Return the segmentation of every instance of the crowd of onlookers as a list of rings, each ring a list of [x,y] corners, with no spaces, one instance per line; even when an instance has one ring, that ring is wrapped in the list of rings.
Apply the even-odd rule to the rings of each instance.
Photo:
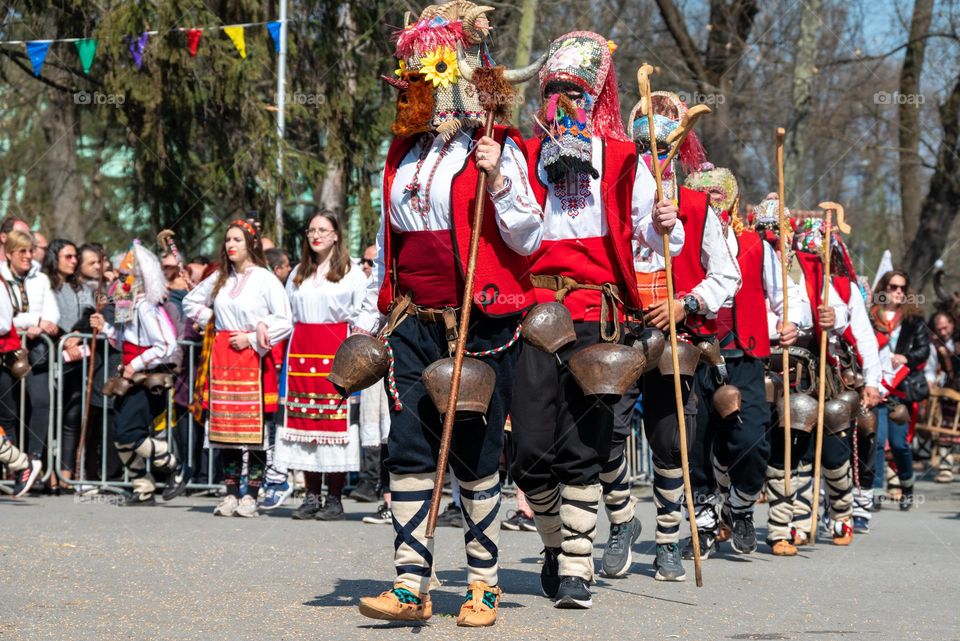
[[[45,482],[34,491],[58,492],[76,490],[76,479],[120,481],[124,473],[110,437],[112,400],[99,393],[103,382],[116,371],[121,354],[100,344],[94,357],[94,384],[90,399],[88,423],[83,448],[85,465],[81,475],[77,465],[88,372],[83,366],[89,355],[89,339],[69,334],[91,334],[90,315],[99,310],[110,320],[110,298],[105,295],[116,276],[116,265],[124,254],[109,257],[101,244],[79,244],[60,238],[49,240],[40,231],[31,231],[26,221],[11,215],[0,223],[0,275],[14,308],[14,325],[29,353],[30,372],[20,381],[6,373],[0,384],[0,425],[8,438],[35,460],[54,460],[54,469],[45,469]],[[202,254],[181,260],[169,253],[160,255],[170,294],[166,306],[176,325],[180,339],[197,347],[182,350],[180,371],[173,397],[173,425],[157,425],[158,432],[170,426],[179,450],[191,458],[195,485],[214,486],[219,483],[216,451],[204,448],[203,426],[191,418],[192,381],[200,356],[202,329],[183,321],[182,300],[189,290],[217,270],[212,260]],[[931,387],[960,390],[960,341],[956,320],[950,311],[938,311],[929,318],[931,348],[925,372]],[[937,482],[950,482],[954,475],[954,459],[951,453],[959,441],[950,435],[923,435],[912,440],[921,461],[928,452],[933,455]],[[363,448],[360,475],[351,476],[352,496],[360,501],[377,501],[380,496],[380,463],[377,448]],[[288,254],[264,237],[263,242],[269,269],[284,284],[295,266]],[[521,511],[513,516],[509,525],[533,530],[531,516],[521,500]],[[376,259],[376,247],[368,247],[357,261],[368,277]],[[949,427],[957,407],[948,397],[940,406],[940,417]],[[460,525],[459,510],[453,505],[441,516],[441,524]],[[382,505],[378,516],[371,517],[369,522],[389,522],[389,505]],[[359,399],[351,399],[351,421],[357,421]],[[26,401],[21,408],[21,385]],[[922,413],[916,426],[924,427]]]

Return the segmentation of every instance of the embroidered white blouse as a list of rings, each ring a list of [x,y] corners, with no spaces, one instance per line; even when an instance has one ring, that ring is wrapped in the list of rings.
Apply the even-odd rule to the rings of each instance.
[[[299,287],[294,284],[294,280],[300,268],[299,264],[289,275],[286,286],[286,290],[292,309],[294,323],[356,323],[366,292],[368,279],[361,268],[351,265],[350,270],[337,282],[331,282],[326,277],[327,269],[324,265],[310,277],[304,280]]]
[[[218,274],[213,274],[188,293],[182,302],[185,315],[203,328],[215,312],[215,330],[220,331],[245,332],[252,348],[262,356],[270,350],[260,349],[256,339],[256,327],[261,321],[267,325],[271,346],[275,345],[290,336],[292,329],[292,314],[290,303],[282,285],[275,275],[263,267],[254,266],[239,275],[233,270],[214,301],[211,297]]]
[[[395,175],[389,197],[383,199],[380,229],[377,236],[378,255],[369,281],[362,311],[356,322],[357,326],[367,331],[374,331],[382,319],[376,305],[383,280],[385,260],[383,253],[385,221],[389,220],[392,229],[399,232],[449,229],[451,213],[451,182],[474,153],[473,129],[459,131],[447,145],[440,135],[430,138],[428,134],[422,138],[430,144],[417,177],[429,209],[423,216],[411,204],[412,196],[404,190],[417,174],[417,166],[423,147],[419,144],[414,146],[401,162]],[[500,173],[510,182],[508,193],[494,201],[496,217],[501,236],[509,248],[522,255],[530,255],[539,248],[542,237],[542,212],[529,186],[525,156],[514,142],[508,139],[501,150]]]

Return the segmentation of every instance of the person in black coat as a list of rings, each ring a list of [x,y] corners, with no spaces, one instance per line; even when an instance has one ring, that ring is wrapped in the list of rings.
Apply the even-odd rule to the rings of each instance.
[[[892,270],[881,277],[874,291],[874,303],[871,309],[871,319],[878,339],[885,383],[896,386],[889,391],[886,402],[875,409],[877,416],[877,449],[874,488],[882,488],[885,477],[884,447],[888,440],[902,489],[900,508],[907,511],[913,504],[913,490],[914,480],[912,451],[907,439],[909,430],[909,413],[915,403],[919,403],[930,394],[923,369],[930,354],[929,332],[909,287],[909,277],[902,271]],[[898,374],[904,366],[910,371],[905,378]]]

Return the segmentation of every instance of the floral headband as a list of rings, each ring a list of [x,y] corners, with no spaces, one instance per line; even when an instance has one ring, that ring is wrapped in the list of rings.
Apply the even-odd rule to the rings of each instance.
[[[254,238],[258,236],[256,228],[245,220],[237,219],[233,221],[228,225],[232,227],[235,226],[240,227],[245,230]]]

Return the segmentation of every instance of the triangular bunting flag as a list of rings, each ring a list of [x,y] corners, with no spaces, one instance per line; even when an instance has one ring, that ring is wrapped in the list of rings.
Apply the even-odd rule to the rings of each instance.
[[[149,38],[149,32],[143,32],[139,37],[135,39],[131,37],[130,40],[129,49],[134,60],[136,68],[139,70],[142,68],[144,52]]]
[[[46,58],[51,41],[32,41],[26,43],[26,50],[32,66],[35,76],[39,77]]]
[[[280,45],[281,23],[280,21],[271,21],[266,25],[270,35],[275,45],[275,50],[278,54],[280,51]]]
[[[244,26],[229,26],[223,28],[224,31],[232,41],[240,54],[241,58],[245,59],[246,55],[244,32]]]
[[[199,43],[203,33],[203,29],[192,28],[187,31],[188,43],[188,49],[191,57],[195,57],[198,49]]]
[[[81,61],[84,73],[88,75],[95,55],[97,44],[97,39],[82,39],[75,42],[76,47]]]

